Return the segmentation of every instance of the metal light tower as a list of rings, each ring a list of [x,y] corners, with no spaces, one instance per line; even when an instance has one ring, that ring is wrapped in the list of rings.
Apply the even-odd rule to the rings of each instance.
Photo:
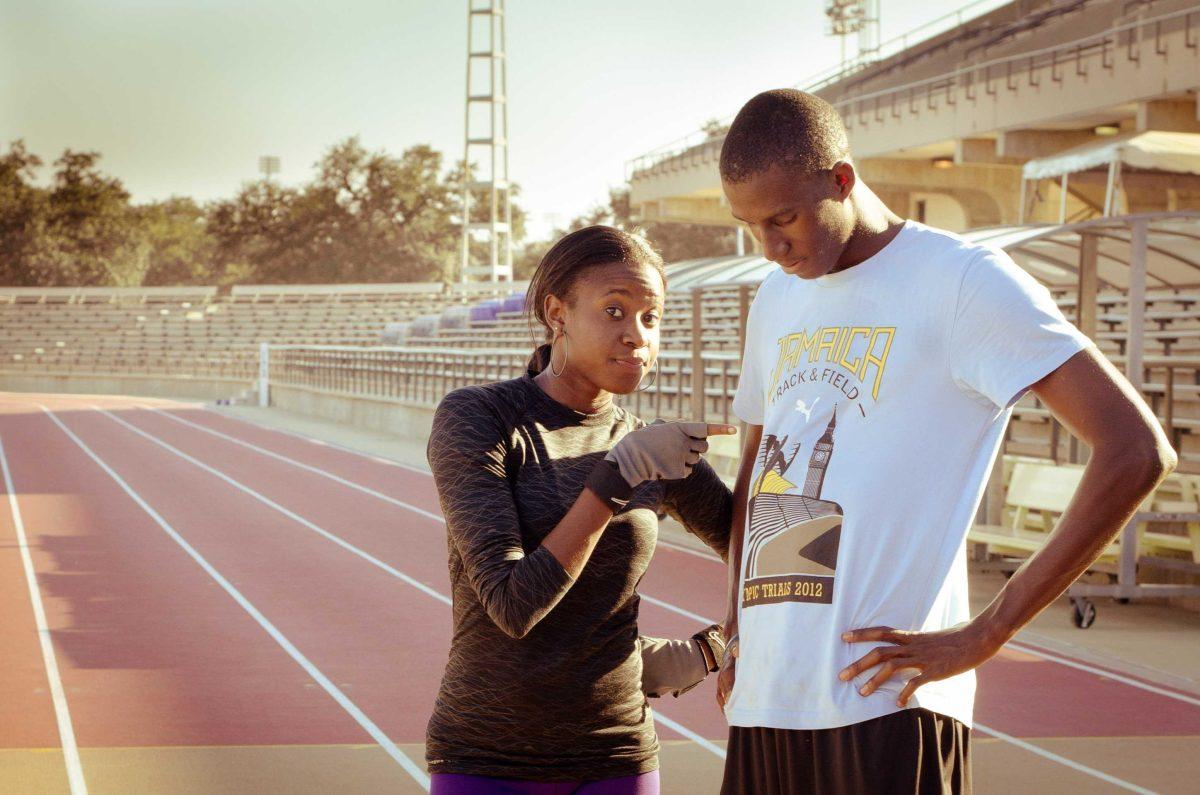
[[[272,175],[280,173],[280,158],[276,156],[261,156],[259,159],[259,170],[263,175],[265,181],[270,183]]]
[[[462,224],[461,281],[512,281],[511,207],[508,162],[508,125],[506,79],[505,0],[467,0],[468,13],[466,108],[464,160],[465,169],[462,202]],[[472,193],[486,192],[488,207],[487,220],[471,221]],[[472,262],[472,241],[487,242],[490,254],[488,263]],[[479,163],[480,173],[472,173],[473,154]]]
[[[875,52],[879,46],[879,0],[829,0],[824,11],[828,21],[828,34],[839,37],[841,46],[841,62],[844,69],[846,63],[846,40],[851,35],[857,33],[859,38],[857,57],[861,59]]]

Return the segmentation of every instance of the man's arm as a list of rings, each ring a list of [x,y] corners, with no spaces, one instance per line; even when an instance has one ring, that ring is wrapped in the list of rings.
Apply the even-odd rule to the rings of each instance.
[[[1091,448],[1092,452],[1076,493],[1044,545],[1021,566],[981,614],[962,626],[930,633],[899,631],[884,627],[850,631],[842,637],[848,642],[884,642],[896,645],[878,648],[840,672],[839,677],[848,682],[863,671],[879,666],[879,671],[859,691],[866,696],[902,669],[918,671],[899,695],[898,704],[903,707],[919,685],[970,670],[986,661],[1088,569],[1129,520],[1141,503],[1174,468],[1178,459],[1156,418],[1128,381],[1096,349],[1088,347],[1031,387],[1033,391],[1067,429]]]
[[[747,424],[741,458],[733,495],[732,517],[729,538],[727,611],[723,625],[724,635],[727,641],[738,632],[738,607],[740,596],[739,589],[742,545],[748,498],[755,460],[761,441],[763,426]],[[735,662],[737,654],[736,645],[725,656],[724,663],[718,677],[717,688],[717,702],[722,709],[733,687],[735,674]]]

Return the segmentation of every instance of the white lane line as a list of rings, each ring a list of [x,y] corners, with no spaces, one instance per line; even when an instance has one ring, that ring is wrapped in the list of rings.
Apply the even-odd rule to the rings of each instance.
[[[222,480],[335,543],[397,578],[448,605],[453,602],[450,598],[410,577],[334,534],[327,531],[231,477],[181,451],[164,441],[93,404],[92,409],[107,416],[114,421],[155,443],[172,453],[216,476]],[[698,742],[702,739],[699,735],[655,710],[655,714],[670,728]],[[700,745],[723,759],[726,753],[717,746],[706,740]],[[282,460],[301,465],[283,456],[277,456]],[[444,517],[434,516],[439,521],[444,523]],[[710,624],[714,622],[701,620],[701,623]],[[428,516],[428,512],[416,510]],[[411,506],[400,504],[411,510]]]
[[[239,416],[218,411],[209,406],[201,404],[199,408],[215,416],[226,418],[250,427],[292,437],[312,444],[316,446],[334,449],[387,466],[396,467],[431,476],[431,470],[426,466],[420,466],[358,450],[348,446],[311,436],[300,432],[265,424]],[[148,406],[153,410],[159,410]]]
[[[430,512],[361,484],[354,482],[325,470],[255,444],[151,406],[142,407],[175,422],[195,429],[320,476],[384,501],[443,523],[444,519],[441,515]],[[659,538],[657,544],[702,558],[724,564],[718,556]],[[393,462],[346,448],[338,448],[347,452],[366,457],[370,460],[387,464]],[[320,445],[326,443],[303,436],[297,437]],[[427,475],[432,473],[413,467],[402,467]],[[264,427],[248,421],[242,421],[256,428]]]
[[[444,518],[412,507],[400,501],[312,466],[227,435],[168,414],[164,412],[158,412],[178,421],[237,443],[286,463],[326,476],[340,483],[433,518],[444,523]],[[1065,665],[1107,677],[1132,686],[1199,706],[1200,701],[1126,677],[1065,658],[1054,656],[1038,650],[1010,643],[1007,647]],[[645,594],[640,594],[642,600],[706,625],[716,623],[711,619]],[[660,539],[658,544],[724,565],[716,555]],[[656,712],[666,725],[683,735],[700,742],[697,735]],[[1036,747],[993,730],[979,727],[984,731],[1026,749],[1035,749]],[[1041,749],[1036,749],[1037,753],[1080,769],[1091,769]],[[381,461],[378,457],[348,448],[340,448],[350,453],[375,461]],[[284,431],[280,431],[317,444],[327,444],[320,440]],[[269,430],[278,430],[239,418],[232,417],[248,425]],[[725,752],[705,740],[708,749],[724,758]],[[410,468],[430,475],[428,470]],[[1095,771],[1102,778],[1108,775]]]
[[[0,440],[0,468],[3,472],[3,478],[31,600],[39,642],[53,703],[71,795],[86,795],[87,789],[65,692],[61,679],[52,640],[38,586],[23,521],[3,444]]]
[[[443,519],[440,515],[430,512],[370,488],[346,479],[327,471],[301,462],[257,445],[194,422],[173,415],[155,408],[147,408],[152,412],[181,424],[201,431],[275,459],[281,461],[326,478],[345,486],[370,495],[389,503],[412,511],[436,520]]]
[[[639,593],[641,600],[686,617],[701,624],[708,625],[714,624],[718,622],[674,605],[647,595],[643,593]]]
[[[721,759],[726,759],[726,751],[712,742],[664,715],[656,707],[652,710],[656,720],[704,748]]]
[[[333,683],[296,647],[233,585],[194,548],[151,506],[81,439],[43,405],[42,409],[51,420],[125,491],[160,527],[174,541],[272,637],[281,648],[307,673],[399,764],[427,791],[431,788],[429,776],[394,744],[386,734],[368,718],[364,712]]]
[[[694,549],[678,543],[665,540],[660,537],[657,542],[657,546],[664,546],[676,551],[683,552],[704,559],[719,563],[724,566],[727,565],[718,556],[710,552],[706,552],[702,550]]]
[[[145,409],[176,422],[241,446],[272,458],[326,478],[394,505],[410,510],[437,521],[444,523],[444,518],[440,515],[427,511],[363,485],[341,477],[321,468],[304,463],[287,456],[206,426],[183,418],[157,408],[145,406]],[[691,548],[659,538],[659,545],[724,564],[716,555]],[[339,448],[375,461],[389,464],[393,462],[346,448]],[[404,467],[423,474],[430,475],[429,470],[421,470],[414,467]],[[326,444],[302,435],[297,438],[320,444]],[[242,422],[257,428],[265,427],[247,421]]]
[[[1154,791],[1142,787],[1072,760],[1022,740],[975,722],[973,729],[991,735],[1003,741],[1010,743],[1027,751],[1085,774],[1127,790],[1145,795],[1155,795]]]
[[[375,566],[438,600],[450,605],[450,599],[423,583],[408,576],[381,560],[317,525],[248,486],[171,445],[170,444],[103,409],[91,406],[95,410],[121,425],[194,465],[215,476],[235,488],[365,560]]]
[[[1006,644],[1006,648],[1019,652],[1036,656],[1045,660],[1094,674],[1133,687],[1182,702],[1194,706],[1200,707],[1200,699],[1160,687],[1120,674],[1034,648],[1011,642]]]

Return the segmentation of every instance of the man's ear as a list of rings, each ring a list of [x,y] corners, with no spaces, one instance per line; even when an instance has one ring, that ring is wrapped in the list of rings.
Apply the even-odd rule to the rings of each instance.
[[[836,163],[831,170],[836,189],[841,200],[848,198],[853,190],[857,180],[857,176],[853,165],[848,161],[843,160]]]

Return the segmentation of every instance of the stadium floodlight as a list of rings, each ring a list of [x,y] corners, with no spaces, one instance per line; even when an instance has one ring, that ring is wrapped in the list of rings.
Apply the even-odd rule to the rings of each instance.
[[[830,35],[844,36],[858,32],[862,27],[865,15],[862,3],[857,0],[832,0],[826,5],[825,12],[828,22],[828,31]]]
[[[840,38],[841,52],[841,63],[844,69],[846,63],[846,41],[849,36],[859,34],[858,55],[861,58],[878,50],[879,0],[828,0],[824,12],[828,22],[827,33]]]
[[[272,175],[280,173],[280,158],[276,156],[261,156],[259,159],[259,170],[263,175],[265,181],[270,182]]]

